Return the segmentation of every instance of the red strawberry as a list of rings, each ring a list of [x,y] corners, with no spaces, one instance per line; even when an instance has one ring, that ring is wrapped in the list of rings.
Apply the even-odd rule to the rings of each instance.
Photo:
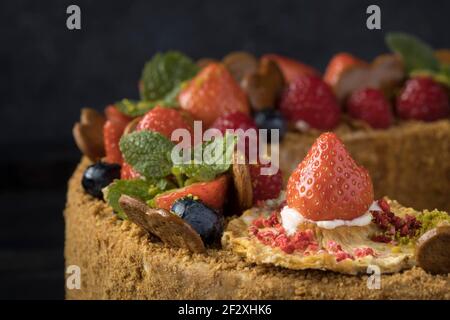
[[[313,128],[324,130],[329,130],[333,128],[339,123],[340,113],[340,108],[336,98],[330,87],[319,78],[314,76],[301,76],[291,83],[285,90],[282,95],[280,103],[280,110],[287,120],[292,122],[303,121]]]
[[[136,127],[136,131],[147,130],[158,132],[170,139],[173,131],[180,128],[187,129],[192,135],[193,131],[192,127],[187,119],[183,115],[180,111],[174,109],[157,106],[144,115],[144,116],[139,122]]]
[[[368,123],[372,128],[387,128],[392,124],[393,118],[390,104],[384,95],[383,92],[378,89],[367,88],[365,89],[357,90],[351,95],[347,103],[347,108],[348,112],[353,118],[362,120]]]
[[[215,63],[211,63],[201,70],[197,76],[188,83],[186,87],[182,90],[178,98],[181,108],[191,113],[195,120],[199,120],[203,121],[204,126],[208,127],[219,117],[225,114],[238,111],[248,114],[250,112],[248,100],[245,94],[225,67],[221,64]]]
[[[447,117],[450,113],[449,98],[445,90],[440,85],[430,78],[426,77],[419,77],[408,80],[397,99],[397,112],[402,119],[413,119],[427,121],[432,121]]]
[[[350,155],[341,141],[334,133],[323,133],[315,142],[304,159],[298,166],[289,179],[287,186],[287,202],[288,206],[297,210],[305,217],[312,220],[328,220],[339,219],[350,220],[358,217],[365,213],[373,202],[373,187],[371,179],[366,169],[359,167]]]
[[[221,210],[224,203],[228,185],[228,176],[223,175],[213,181],[205,182],[200,182],[192,184],[183,188],[168,191],[164,193],[157,195],[154,199],[156,207],[170,210],[172,205],[176,200],[185,196],[190,195],[197,197],[201,200],[208,206],[214,209]]]
[[[119,141],[122,135],[124,130],[131,118],[123,114],[113,105],[109,105],[104,110],[107,120],[104,125],[103,130],[106,159],[106,162],[112,163],[116,163],[121,164],[123,161],[122,155],[119,148]]]
[[[257,129],[256,124],[252,118],[246,114],[238,111],[221,116],[215,120],[211,127],[211,128],[215,128],[219,130],[224,134],[226,131],[226,129],[243,129],[244,131],[250,129]]]
[[[131,179],[135,179],[140,177],[140,174],[133,169],[132,166],[125,162],[122,163],[122,164],[120,176],[121,176],[121,179],[127,180]]]
[[[107,119],[108,120],[115,123],[120,123],[126,125],[132,118],[129,117],[122,113],[113,105],[110,105],[105,108],[104,112]]]
[[[280,55],[274,54],[267,54],[263,56],[262,55],[261,60],[267,59],[275,62],[281,70],[285,79],[287,83],[290,83],[298,77],[303,75],[318,76],[321,74],[312,67],[297,61]]]
[[[261,200],[273,199],[278,197],[282,189],[282,175],[281,170],[278,169],[276,173],[272,175],[261,175],[261,168],[266,167],[270,167],[270,164],[251,164],[249,165],[251,180],[252,181],[253,199],[254,203]]]
[[[331,86],[336,85],[344,71],[354,66],[363,65],[368,65],[364,60],[359,59],[348,53],[342,52],[344,53],[339,53],[334,56],[330,61],[327,67],[323,78],[326,83]]]

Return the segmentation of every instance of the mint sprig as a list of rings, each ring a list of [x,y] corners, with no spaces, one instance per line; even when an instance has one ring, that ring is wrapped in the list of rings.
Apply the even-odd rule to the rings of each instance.
[[[195,76],[199,69],[199,67],[188,57],[177,51],[169,51],[165,53],[158,53],[152,57],[150,61],[145,64],[141,78],[141,85],[140,87],[141,99],[147,101],[154,101],[165,100],[169,97],[173,96],[174,91],[176,92],[183,82],[190,79]]]
[[[145,177],[154,179],[165,177],[171,173],[172,163],[170,154],[174,145],[169,139],[159,133],[145,130],[123,135],[119,143],[119,146],[124,158],[125,162],[131,165],[134,169]]]
[[[436,57],[435,57],[433,49],[427,44],[414,36],[399,32],[388,33],[385,39],[388,47],[394,52],[399,54],[401,56],[408,74],[409,73],[415,70],[427,70],[435,72],[439,70],[439,63]]]
[[[174,165],[171,172],[174,174],[178,181],[183,181],[179,176],[184,175],[188,177],[187,183],[210,181],[214,179],[219,175],[229,170],[232,160],[232,156],[236,142],[235,136],[227,134],[223,137],[218,137],[213,140],[194,147],[192,150],[188,151],[191,157],[190,161],[183,163]],[[198,159],[200,155],[202,159]]]
[[[136,179],[132,180],[116,180],[103,190],[104,198],[121,219],[127,219],[127,216],[120,206],[119,203],[120,196],[124,194],[138,199],[145,202],[149,201],[159,194],[175,187],[175,185],[166,179],[155,180],[149,179]]]

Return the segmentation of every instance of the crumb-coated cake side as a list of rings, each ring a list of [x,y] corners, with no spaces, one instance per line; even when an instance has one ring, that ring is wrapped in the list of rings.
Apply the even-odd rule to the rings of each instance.
[[[83,172],[90,162],[84,158],[70,179],[65,212],[66,231],[65,252],[66,266],[77,265],[81,270],[81,289],[66,290],[66,299],[450,299],[450,275],[431,275],[419,268],[414,268],[405,272],[381,276],[381,289],[367,289],[367,276],[351,276],[331,272],[313,271],[297,271],[280,268],[260,266],[248,263],[231,251],[208,248],[206,254],[194,254],[182,249],[171,248],[150,238],[148,233],[132,223],[118,219],[107,204],[86,194],[81,186],[80,182]]]
[[[402,123],[384,130],[360,129],[356,130],[344,125],[339,126],[335,131],[346,145],[349,151],[358,163],[368,169],[373,181],[376,198],[386,195],[405,205],[420,209],[431,209],[435,208],[450,211],[450,121],[445,119],[431,123],[413,122]],[[320,132],[307,132],[309,133],[288,132],[280,146],[280,166],[285,176],[285,180],[307,153],[315,139],[319,136]]]

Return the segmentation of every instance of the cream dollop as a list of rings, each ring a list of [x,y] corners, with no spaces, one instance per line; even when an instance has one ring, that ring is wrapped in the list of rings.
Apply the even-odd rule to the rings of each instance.
[[[362,215],[354,219],[350,220],[346,220],[338,219],[332,220],[314,221],[306,218],[299,212],[295,209],[286,206],[282,209],[280,213],[283,227],[288,235],[293,235],[297,230],[298,225],[304,222],[307,222],[315,224],[320,228],[329,229],[333,229],[342,226],[365,226],[371,223],[372,219],[371,211],[383,211],[375,200],[366,212]]]

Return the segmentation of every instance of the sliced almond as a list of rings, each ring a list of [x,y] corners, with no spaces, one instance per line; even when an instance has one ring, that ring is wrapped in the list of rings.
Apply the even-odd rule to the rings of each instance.
[[[273,108],[284,86],[284,78],[282,73],[277,64],[271,60],[267,59],[261,60],[257,70],[244,76],[241,82],[241,86],[248,96],[251,104],[254,110],[262,110],[268,108]]]
[[[250,172],[248,164],[246,164],[245,158],[239,152],[235,152],[233,156],[232,173],[235,188],[237,197],[239,203],[239,207],[241,210],[245,210],[253,206],[253,193]]]
[[[237,52],[232,52],[225,56],[222,61],[223,63],[232,75],[235,80],[240,83],[243,78],[248,74],[256,72],[258,68],[258,61],[255,56],[247,52],[241,51],[235,51]]]
[[[187,249],[195,253],[202,253],[206,250],[203,242],[199,234],[187,223],[179,217],[162,209],[154,209],[147,206],[144,202],[125,195],[122,195],[119,200],[120,205],[127,215],[130,220],[152,234],[156,236],[169,246]]]
[[[397,86],[405,77],[405,73],[402,61],[395,55],[391,54],[379,55],[370,65],[356,65],[344,71],[333,88],[339,100],[342,101],[346,99],[351,93],[359,89],[368,88],[374,88],[383,90],[387,92],[391,92],[393,87]]]
[[[426,271],[435,274],[446,274],[450,273],[450,225],[441,225],[426,232],[419,238],[416,244],[416,257],[418,265]]]
[[[103,127],[106,120],[104,116],[95,110],[90,108],[83,108],[81,111],[80,122],[75,123],[72,132],[76,143],[81,152],[91,160],[96,161],[105,155],[103,136]]]

